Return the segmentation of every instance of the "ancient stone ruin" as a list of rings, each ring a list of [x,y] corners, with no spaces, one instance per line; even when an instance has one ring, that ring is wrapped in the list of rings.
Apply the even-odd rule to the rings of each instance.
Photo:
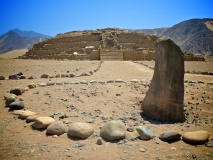
[[[76,31],[70,32],[62,34],[58,34],[56,37],[48,39],[42,42],[35,44],[33,48],[28,51],[24,56],[20,57],[26,59],[58,59],[81,60],[103,60],[101,61],[110,60],[114,60],[118,61],[125,60],[155,60],[155,53],[154,48],[157,37],[155,36],[146,35],[142,33],[130,32],[126,30],[111,28],[107,28],[105,29],[98,30]]]
[[[161,37],[157,40],[156,49],[156,60],[153,78],[151,82],[150,87],[142,103],[142,109],[144,114],[152,118],[160,121],[175,122],[181,122],[185,121],[185,117],[183,108],[184,90],[184,64],[183,53],[178,45],[177,45],[170,39],[166,37]]]

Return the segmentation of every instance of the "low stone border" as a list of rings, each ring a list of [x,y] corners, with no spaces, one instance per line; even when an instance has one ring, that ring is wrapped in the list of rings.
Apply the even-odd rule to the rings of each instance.
[[[82,122],[72,123],[67,131],[63,128],[63,124],[59,121],[55,123],[54,117],[48,116],[44,117],[34,112],[26,110],[19,110],[24,108],[24,102],[17,99],[17,95],[20,95],[27,90],[17,89],[18,88],[10,90],[11,95],[7,95],[5,98],[5,104],[9,107],[13,106],[13,110],[18,110],[13,112],[14,114],[19,116],[19,118],[23,119],[27,119],[26,122],[33,122],[32,127],[36,129],[47,129],[47,134],[52,134],[54,138],[66,132],[68,136],[80,138],[85,139],[91,136],[94,132],[94,126],[87,123],[80,123]],[[213,146],[212,142],[208,142],[208,138],[210,137],[210,133],[206,131],[201,131],[187,132],[182,135],[172,130],[169,130],[159,135],[158,137],[160,140],[168,142],[180,140],[181,136],[183,141],[190,144],[205,144],[208,148]],[[103,144],[102,137],[108,141],[121,140],[125,143],[128,141],[124,142],[126,137],[126,131],[133,132],[129,129],[126,129],[125,125],[122,121],[118,120],[114,120],[107,122],[102,126],[96,144],[101,145]],[[151,129],[145,126],[136,126],[136,131],[138,132],[138,136],[134,139],[138,139],[145,140],[149,140],[155,138],[156,136]],[[126,82],[120,79],[115,80],[111,80],[107,81],[109,83],[124,83]],[[27,86],[32,89],[37,87],[35,84],[32,83]],[[74,84],[84,84],[88,85],[88,81],[82,81]],[[134,79],[129,82],[136,83],[140,82],[136,79]],[[92,80],[89,84],[94,84],[98,81]],[[44,87],[46,86],[43,82],[38,86]],[[18,102],[22,105],[21,108],[18,107],[19,103]],[[60,84],[62,83],[57,83]],[[67,115],[62,115],[65,116]]]
[[[104,61],[100,61],[97,66],[97,68],[93,70],[88,72],[89,73],[83,73],[79,75],[75,75],[71,73],[63,74],[57,74],[53,75],[43,74],[39,77],[42,78],[47,78],[45,79],[50,78],[70,78],[79,77],[90,76],[96,72],[100,69],[103,62]],[[20,73],[13,75],[9,75],[9,77],[7,78],[3,76],[0,76],[0,80],[8,80],[8,79],[12,80],[27,79],[36,79],[36,77],[34,76],[27,77],[25,76],[24,75],[21,71]]]

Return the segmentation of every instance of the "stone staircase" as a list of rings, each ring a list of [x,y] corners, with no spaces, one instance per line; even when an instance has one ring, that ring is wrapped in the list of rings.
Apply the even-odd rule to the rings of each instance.
[[[107,50],[103,51],[104,50],[100,51],[100,60],[103,61],[123,61],[123,51],[118,50],[116,51],[117,50],[111,51]]]

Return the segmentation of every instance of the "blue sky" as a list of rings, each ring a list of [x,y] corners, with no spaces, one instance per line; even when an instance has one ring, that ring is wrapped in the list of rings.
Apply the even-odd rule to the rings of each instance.
[[[31,30],[52,36],[57,34],[76,30],[99,29],[109,27],[113,27],[127,29],[143,29],[165,27],[170,27],[182,21],[194,18],[213,18],[213,0],[0,0],[0,35],[12,29],[17,28],[28,31]]]

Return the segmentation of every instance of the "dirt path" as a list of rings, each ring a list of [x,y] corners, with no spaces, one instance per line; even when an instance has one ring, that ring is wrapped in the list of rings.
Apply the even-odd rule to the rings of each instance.
[[[147,67],[137,64],[133,62],[125,61],[107,61],[103,62],[101,67],[99,71],[89,78],[101,80],[107,80],[105,79],[111,80],[122,79],[126,81],[130,81],[132,79],[136,79],[141,80],[145,79],[147,80],[151,80],[153,74],[153,70],[152,70]]]

